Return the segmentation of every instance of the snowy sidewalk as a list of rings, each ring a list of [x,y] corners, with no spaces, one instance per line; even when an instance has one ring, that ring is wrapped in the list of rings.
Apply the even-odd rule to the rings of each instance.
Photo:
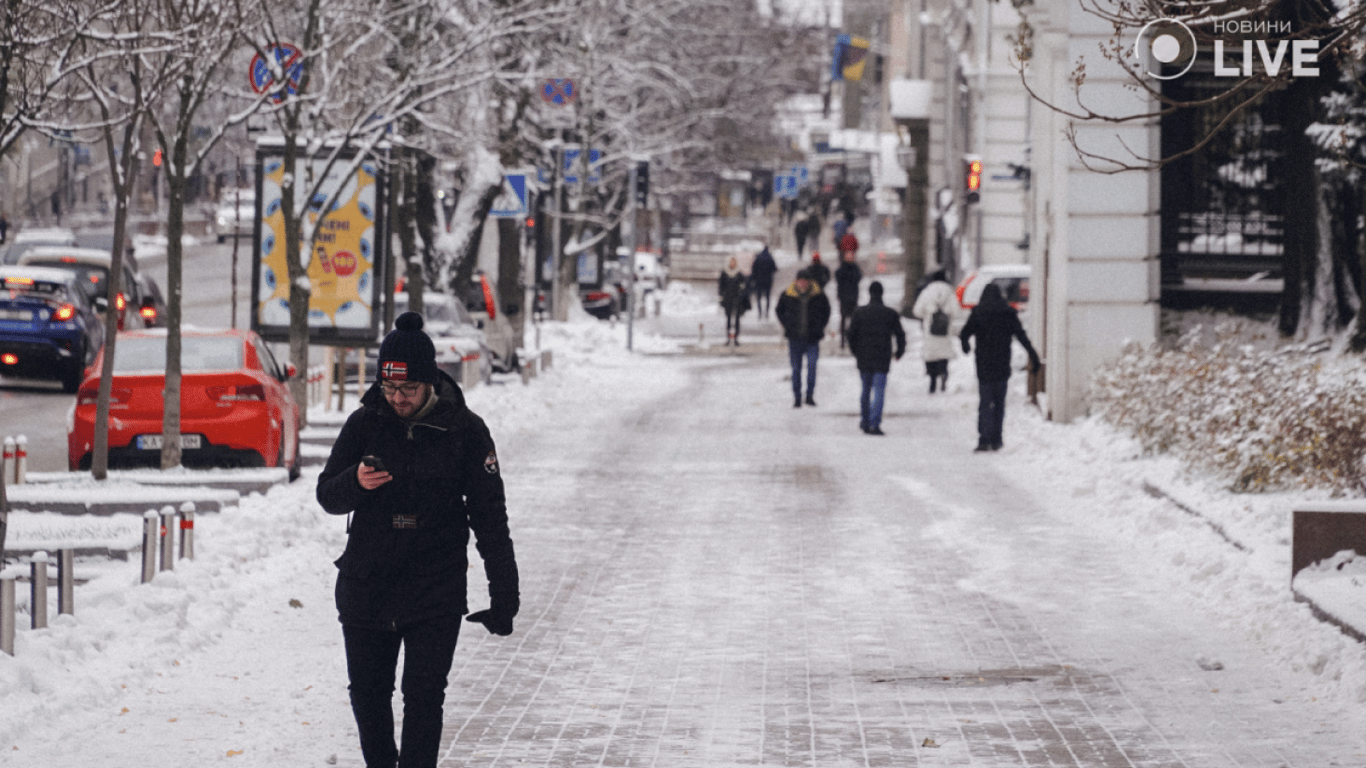
[[[672,346],[640,327],[636,355],[622,352],[623,328],[572,324],[545,334],[557,364],[532,382],[477,388],[469,398],[497,439],[523,582],[522,610],[512,637],[498,638],[467,624],[452,672],[441,766],[655,766],[662,768],[901,766],[1188,766],[1192,768],[1317,768],[1366,765],[1363,651],[1290,599],[1280,531],[1255,498],[1199,498],[1200,505],[1254,511],[1225,521],[1249,551],[1233,551],[1204,525],[1144,493],[1137,479],[1161,471],[1097,428],[1047,424],[1012,392],[1001,453],[973,455],[976,394],[966,370],[953,369],[950,394],[927,397],[922,367],[912,354],[893,369],[882,439],[857,429],[858,378],[850,357],[822,357],[816,408],[793,409],[781,346],[757,343],[740,354],[665,354]],[[197,559],[138,587],[135,564],[88,565],[74,615],[43,631],[20,631],[16,657],[0,657],[0,766],[154,768],[214,764],[281,767],[361,765],[347,699],[345,671],[331,590],[345,522],[317,510],[313,468],[301,480],[198,522]],[[472,571],[471,605],[485,604],[477,564]]]

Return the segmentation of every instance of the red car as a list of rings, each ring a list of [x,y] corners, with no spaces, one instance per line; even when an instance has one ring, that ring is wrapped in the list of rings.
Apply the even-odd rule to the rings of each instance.
[[[280,366],[262,340],[252,331],[192,329],[182,331],[182,401],[181,422],[182,464],[187,467],[288,467],[291,481],[300,475],[299,436],[300,413],[286,382],[296,374],[293,366]],[[110,467],[159,467],[162,431],[166,330],[149,329],[118,334],[113,373],[108,434]],[[97,397],[104,351],[93,363],[79,389],[68,436],[70,469],[82,471],[91,467]]]

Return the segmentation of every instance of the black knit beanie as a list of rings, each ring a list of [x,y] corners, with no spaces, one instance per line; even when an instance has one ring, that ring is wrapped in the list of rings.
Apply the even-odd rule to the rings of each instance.
[[[438,371],[435,361],[435,348],[429,336],[422,330],[424,323],[421,314],[409,311],[395,319],[395,330],[389,333],[381,343],[378,362],[380,378],[387,381],[410,381],[434,383],[438,380]]]

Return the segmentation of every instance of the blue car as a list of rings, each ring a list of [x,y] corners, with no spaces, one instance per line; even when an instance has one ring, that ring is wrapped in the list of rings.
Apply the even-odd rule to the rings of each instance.
[[[0,375],[60,380],[65,392],[74,393],[79,389],[85,370],[103,345],[104,329],[96,311],[104,299],[91,299],[71,271],[46,267],[0,266]]]

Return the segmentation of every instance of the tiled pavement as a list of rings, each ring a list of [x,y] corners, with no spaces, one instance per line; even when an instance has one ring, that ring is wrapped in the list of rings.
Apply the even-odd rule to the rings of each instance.
[[[925,400],[917,380],[889,393],[888,433],[875,451],[857,429],[855,375],[848,360],[823,359],[817,409],[791,409],[782,357],[759,343],[742,358],[698,360],[688,387],[624,407],[612,424],[583,424],[571,413],[550,414],[536,434],[500,436],[523,578],[523,610],[512,638],[465,632],[452,677],[442,766],[1077,766],[1248,767],[1366,765],[1366,737],[1342,734],[1241,640],[1166,598],[1102,536],[1068,528],[1021,496],[988,458],[970,455],[972,415],[959,400]]]

